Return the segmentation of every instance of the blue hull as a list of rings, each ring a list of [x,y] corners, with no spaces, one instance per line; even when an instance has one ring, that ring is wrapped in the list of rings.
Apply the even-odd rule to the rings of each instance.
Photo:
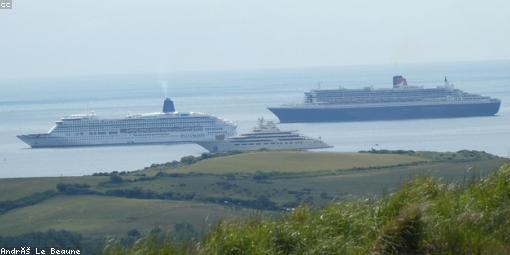
[[[278,117],[281,123],[314,122],[332,122],[355,121],[392,120],[430,118],[449,118],[462,117],[485,116],[490,116],[494,115],[499,111],[500,105],[500,101],[485,103],[461,104],[397,106],[381,107],[336,108],[329,108],[302,107],[298,106],[292,107],[273,107],[267,108]]]

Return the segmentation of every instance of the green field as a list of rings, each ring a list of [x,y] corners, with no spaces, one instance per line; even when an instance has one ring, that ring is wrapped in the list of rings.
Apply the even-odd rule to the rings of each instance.
[[[87,236],[121,235],[132,229],[136,229],[146,232],[155,226],[170,227],[176,223],[189,223],[194,225],[197,230],[205,230],[220,218],[234,218],[249,215],[249,210],[237,210],[222,206],[183,201],[149,200],[94,196],[60,196],[35,205],[14,210],[0,216],[1,235],[14,235],[28,232],[48,230],[49,228],[67,230],[81,233]]]
[[[279,172],[303,172],[333,170],[357,168],[362,168],[378,166],[387,166],[425,161],[427,159],[413,156],[393,154],[346,153],[324,152],[283,151],[282,151],[277,152],[253,152],[203,160],[195,164],[176,169],[176,171],[185,173],[194,172],[217,174],[263,171],[270,172],[274,171]]]
[[[21,198],[32,194],[36,192],[41,192],[49,190],[55,190],[56,185],[61,182],[68,182],[85,183],[91,185],[96,185],[101,182],[108,180],[108,177],[84,176],[80,177],[55,177],[33,178],[18,178],[0,179],[0,201],[13,200]]]
[[[467,183],[475,177],[485,176],[505,163],[507,159],[480,152],[437,153],[431,152],[404,152],[348,153],[282,151],[278,152],[253,152],[225,156],[196,158],[191,163],[175,162],[171,164],[154,165],[145,169],[128,173],[118,173],[98,176],[0,179],[0,217],[0,237],[50,229],[62,229],[83,234],[88,239],[101,239],[107,236],[121,236],[131,229],[136,229],[144,233],[155,227],[170,229],[177,223],[191,223],[197,232],[204,232],[221,219],[244,218],[255,214],[276,215],[303,204],[321,207],[335,201],[364,197],[375,197],[390,193],[414,176],[430,175],[442,178],[444,182]],[[47,197],[33,199],[35,194],[51,190]],[[58,183],[68,185],[72,189],[57,189]]]

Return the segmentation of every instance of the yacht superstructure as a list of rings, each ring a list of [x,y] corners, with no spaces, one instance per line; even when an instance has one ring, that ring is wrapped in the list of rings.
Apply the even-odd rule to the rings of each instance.
[[[302,150],[327,148],[331,147],[320,139],[316,139],[300,135],[295,131],[285,131],[281,130],[271,121],[265,121],[261,118],[259,121],[258,126],[255,127],[252,132],[239,135],[240,136],[229,137],[223,140],[209,141],[201,141],[197,143],[208,150],[212,152],[241,151],[249,151],[265,149],[270,150]]]

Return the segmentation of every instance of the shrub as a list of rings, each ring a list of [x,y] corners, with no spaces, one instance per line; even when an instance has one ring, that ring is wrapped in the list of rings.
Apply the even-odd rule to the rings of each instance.
[[[56,186],[58,192],[67,194],[68,195],[78,195],[91,194],[95,194],[98,193],[94,191],[89,189],[91,185],[86,184],[74,183],[58,183]]]
[[[113,174],[115,175],[110,175],[110,182],[113,184],[118,184],[123,182],[122,176],[121,178],[119,175]]]
[[[0,214],[6,213],[7,211],[18,208],[33,205],[43,201],[49,198],[54,197],[57,193],[53,191],[46,191],[44,192],[40,192],[15,200],[1,201],[0,204]]]
[[[199,159],[193,156],[186,156],[181,158],[180,163],[189,165],[192,164],[193,164],[199,161]]]
[[[371,254],[423,254],[423,249],[421,246],[421,241],[423,237],[422,220],[421,222],[422,213],[420,208],[416,206],[412,206],[403,210],[402,210],[399,216],[385,225],[375,242],[375,246]]]

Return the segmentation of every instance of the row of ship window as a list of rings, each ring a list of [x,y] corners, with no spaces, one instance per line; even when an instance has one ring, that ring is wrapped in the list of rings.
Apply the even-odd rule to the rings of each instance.
[[[157,133],[166,132],[164,131],[145,131],[141,132],[139,131],[135,131],[129,130],[131,131],[123,130],[122,129],[120,133]],[[120,132],[88,132],[88,135],[116,135]],[[201,130],[197,130],[189,129],[187,130],[180,130],[183,132],[192,132],[203,131]],[[224,132],[220,131],[211,132],[208,132],[208,134],[212,135],[217,134],[221,134]],[[75,133],[76,136],[83,136],[86,134],[83,132],[78,132],[80,133]],[[68,137],[69,135],[70,137],[70,133],[66,133]]]
[[[163,132],[186,132],[199,131],[203,131],[203,127],[169,127],[165,128],[132,128],[120,129],[120,133],[142,133]],[[92,131],[82,132],[77,132],[76,135],[84,135],[84,133],[88,133],[90,135],[98,135],[115,134],[119,133],[115,131],[110,131],[90,130]],[[63,129],[59,129],[58,132],[68,132],[77,131],[71,129],[69,130]],[[222,127],[217,129],[210,130],[213,131],[222,131]]]
[[[223,130],[223,128],[219,127],[214,127],[212,128],[205,128],[206,131],[214,131]]]
[[[138,124],[116,125],[103,125],[99,124],[95,125],[69,125],[65,124],[63,125],[59,125],[58,128],[59,130],[72,129],[104,129],[121,128],[119,127],[127,128],[131,128],[146,127],[155,126],[154,124],[149,123],[146,123],[142,124]],[[181,123],[179,124],[160,124],[156,126],[160,127],[183,127],[192,126],[205,127],[213,125],[213,123]]]
[[[361,98],[380,97],[378,98],[385,97],[396,97],[400,98],[405,97],[443,97],[447,96],[458,97],[478,97],[480,96],[467,93],[418,93],[411,93],[413,94],[408,93],[402,94],[404,93],[383,93],[378,92],[374,93],[342,93],[320,94],[314,94],[316,95],[309,94],[305,96],[309,100],[314,98],[315,99],[322,100],[328,98]]]
[[[239,144],[235,143],[234,145],[236,146],[245,145],[266,145],[273,144],[271,145],[280,144],[301,144],[304,142],[278,142],[274,143],[276,142],[273,142],[269,143],[245,143]]]
[[[311,93],[309,92],[304,94],[311,95],[309,94],[320,95],[326,95],[345,94],[352,95],[367,94],[371,94],[375,93],[380,94],[450,94],[457,93],[470,94],[459,90],[454,90],[436,89],[430,88],[428,89],[404,90],[396,90],[392,89],[380,90],[337,90],[319,91],[315,91]]]
[[[109,132],[88,132],[88,135],[107,135],[105,134],[111,135],[115,135],[119,133],[117,132],[111,131]],[[86,133],[82,132],[78,132],[80,133],[75,133],[76,136],[82,136]],[[67,135],[69,136],[69,132]]]
[[[172,128],[138,128],[124,129],[120,129],[120,133],[148,133],[167,132],[198,132],[203,131],[203,127],[191,127],[181,128],[174,127]]]
[[[93,120],[85,124],[89,124],[90,122],[94,123],[99,123],[104,125],[107,124],[119,124],[124,125],[129,124],[150,123],[187,123],[185,124],[192,123],[212,123],[215,121],[212,119],[205,118],[199,119],[195,118],[191,119],[170,119],[165,118],[161,119],[132,119],[110,120]],[[83,125],[85,123],[81,122],[72,122],[79,125]]]
[[[391,98],[395,97],[400,98],[408,98],[423,97],[427,98],[432,97],[432,98],[437,97],[448,97],[446,96],[455,97],[474,97],[472,96],[478,97],[475,95],[452,93],[444,94],[440,95],[436,94],[404,94],[406,95],[398,94],[383,94],[373,93],[375,94],[355,95],[343,95],[345,94],[337,95],[331,95],[309,96],[308,98],[326,99],[329,98],[370,98],[374,97],[383,98]]]
[[[309,98],[305,101],[317,101],[321,102],[340,101],[361,101],[359,100],[366,101],[401,101],[405,100],[428,99],[480,99],[484,97],[478,96],[449,95],[441,97],[438,96],[434,97],[426,97],[418,95],[413,96],[404,96],[406,97],[398,96],[391,96],[393,97],[386,96],[380,97],[382,96],[377,96],[355,97],[329,97],[313,98]]]

